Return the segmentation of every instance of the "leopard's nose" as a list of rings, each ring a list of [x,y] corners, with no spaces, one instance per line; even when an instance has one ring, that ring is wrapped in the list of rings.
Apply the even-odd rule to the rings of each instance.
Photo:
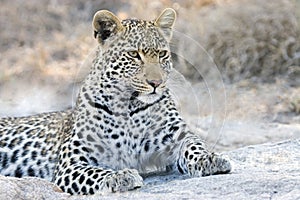
[[[161,85],[163,81],[161,80],[150,80],[146,79],[146,82],[151,86],[154,88],[156,88],[160,85]]]

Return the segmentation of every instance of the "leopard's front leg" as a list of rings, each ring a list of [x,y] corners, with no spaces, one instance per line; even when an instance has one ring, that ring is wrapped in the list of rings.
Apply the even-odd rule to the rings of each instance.
[[[143,180],[136,169],[130,169],[114,170],[108,167],[104,167],[93,165],[89,159],[89,152],[84,151],[80,152],[75,147],[79,146],[79,142],[75,140],[75,142],[69,141],[65,142],[62,147],[62,151],[60,151],[59,160],[56,166],[55,173],[54,172],[53,182],[61,188],[65,192],[72,194],[80,194],[87,195],[94,194],[100,192],[120,192],[132,190],[139,188],[143,185]],[[69,145],[71,142],[73,146]],[[85,148],[83,145],[83,149]]]
[[[222,157],[214,153],[208,151],[206,146],[204,142],[199,138],[195,136],[190,136],[185,138],[181,146],[178,157],[177,162],[177,169],[182,173],[187,173],[193,177],[206,176],[216,174],[220,174],[229,173],[231,170],[231,165],[229,160]]]
[[[119,192],[127,191],[139,188],[143,185],[143,180],[136,169],[126,169],[115,171],[108,169],[99,168],[82,164],[72,164],[68,166],[64,164],[64,168],[59,168],[55,174],[54,183],[58,185],[63,191],[72,194],[81,194],[85,195],[89,194],[94,194],[98,192]]]

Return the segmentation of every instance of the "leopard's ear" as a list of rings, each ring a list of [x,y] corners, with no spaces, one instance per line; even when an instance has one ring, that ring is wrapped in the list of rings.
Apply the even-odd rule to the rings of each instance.
[[[170,41],[172,37],[172,29],[176,19],[176,12],[171,8],[166,8],[159,16],[155,21],[155,25],[159,27],[163,32],[163,33],[168,41]]]
[[[123,26],[117,16],[116,16],[112,13],[106,10],[101,10],[97,12],[96,12],[93,19],[94,37],[97,38],[99,43],[103,45],[106,41],[107,40],[115,36],[118,32],[122,31],[123,27]]]

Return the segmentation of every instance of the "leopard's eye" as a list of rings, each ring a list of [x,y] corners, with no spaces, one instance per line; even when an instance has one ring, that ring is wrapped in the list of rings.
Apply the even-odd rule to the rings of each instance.
[[[127,52],[130,57],[139,59],[140,61],[141,58],[138,52],[139,51],[129,51]]]
[[[163,57],[167,56],[168,52],[165,50],[163,50],[159,52],[159,58],[165,58]]]

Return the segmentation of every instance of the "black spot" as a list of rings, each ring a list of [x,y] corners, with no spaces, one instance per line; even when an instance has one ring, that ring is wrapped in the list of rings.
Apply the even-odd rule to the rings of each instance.
[[[21,178],[23,174],[20,166],[18,166],[15,172],[15,175],[14,176],[18,178]]]
[[[111,75],[117,75],[119,74],[115,71],[110,72],[113,74]]]
[[[74,140],[73,145],[78,147],[79,145],[80,147],[80,142],[79,141],[75,141]]]
[[[204,145],[200,142],[198,142],[194,145],[201,146],[202,146]]]
[[[67,174],[71,173],[71,169],[67,169],[66,171],[66,175]]]
[[[79,190],[79,189],[76,183],[72,183],[72,188],[76,194]]]
[[[25,167],[28,163],[28,158],[27,158],[23,160],[23,164]]]
[[[15,163],[17,161],[18,157],[19,150],[15,150],[12,155],[11,158],[11,163]]]
[[[193,154],[189,155],[189,160],[191,160],[195,157],[192,155]]]
[[[119,135],[118,134],[115,134],[111,135],[111,138],[114,139],[118,139],[119,137]]]
[[[175,121],[175,119],[176,118],[172,117],[171,116],[170,121]]]
[[[79,179],[79,183],[82,184],[83,183],[85,179],[83,174],[82,174]]]
[[[23,148],[26,149],[30,146],[31,146],[32,142],[29,142],[25,143],[25,144]]]
[[[97,179],[99,175],[98,174],[94,174],[92,178],[95,179]]]
[[[64,185],[67,186],[70,184],[70,181],[68,176],[65,176],[64,181]]]
[[[187,150],[185,153],[185,158],[187,159],[189,154]]]
[[[62,178],[60,177],[57,182],[57,185],[60,185],[62,181]]]
[[[21,155],[23,157],[27,155],[29,151],[28,150],[24,150]]]
[[[86,127],[85,127],[88,132],[90,129],[90,128],[87,124]],[[90,141],[95,141],[93,139]]]
[[[94,172],[91,170],[90,170],[87,172],[88,176],[91,176]]]
[[[191,150],[195,151],[193,150],[196,150],[196,148],[197,147],[193,146],[192,145]]]
[[[76,170],[72,175],[73,178],[72,179],[74,180],[80,175]]]
[[[110,133],[112,132],[112,129],[109,128],[108,130],[107,128],[107,132]]]
[[[89,177],[86,182],[86,184],[90,185],[91,187],[94,183],[94,181],[92,181]]]
[[[147,141],[145,144],[144,149],[147,153],[149,151],[150,141]]]
[[[116,147],[119,148],[121,147],[121,145],[118,141],[118,143],[116,143]]]
[[[81,191],[83,194],[87,194],[87,191],[85,186],[83,186],[81,190]]]
[[[93,188],[90,188],[89,190],[89,194],[94,194],[95,193]]]
[[[42,165],[41,164],[41,160],[38,160],[37,163],[38,166]]]
[[[43,171],[43,170],[40,169],[39,172],[39,176],[40,178],[44,178],[45,176],[45,175]]]
[[[85,157],[81,156],[80,159],[80,161],[87,163],[88,161]]]
[[[71,188],[68,188],[67,193],[72,194],[73,194],[73,192]]]
[[[62,191],[66,192],[65,187],[64,186],[60,186],[60,187]]]
[[[104,176],[109,173],[108,171],[104,171],[100,174],[103,176]]]
[[[118,70],[119,68],[119,66],[117,65],[113,67],[114,70]],[[115,61],[115,60],[114,59],[114,61]]]
[[[27,171],[29,177],[30,176],[35,176],[35,173],[33,169],[31,168],[33,167],[29,167]]]

